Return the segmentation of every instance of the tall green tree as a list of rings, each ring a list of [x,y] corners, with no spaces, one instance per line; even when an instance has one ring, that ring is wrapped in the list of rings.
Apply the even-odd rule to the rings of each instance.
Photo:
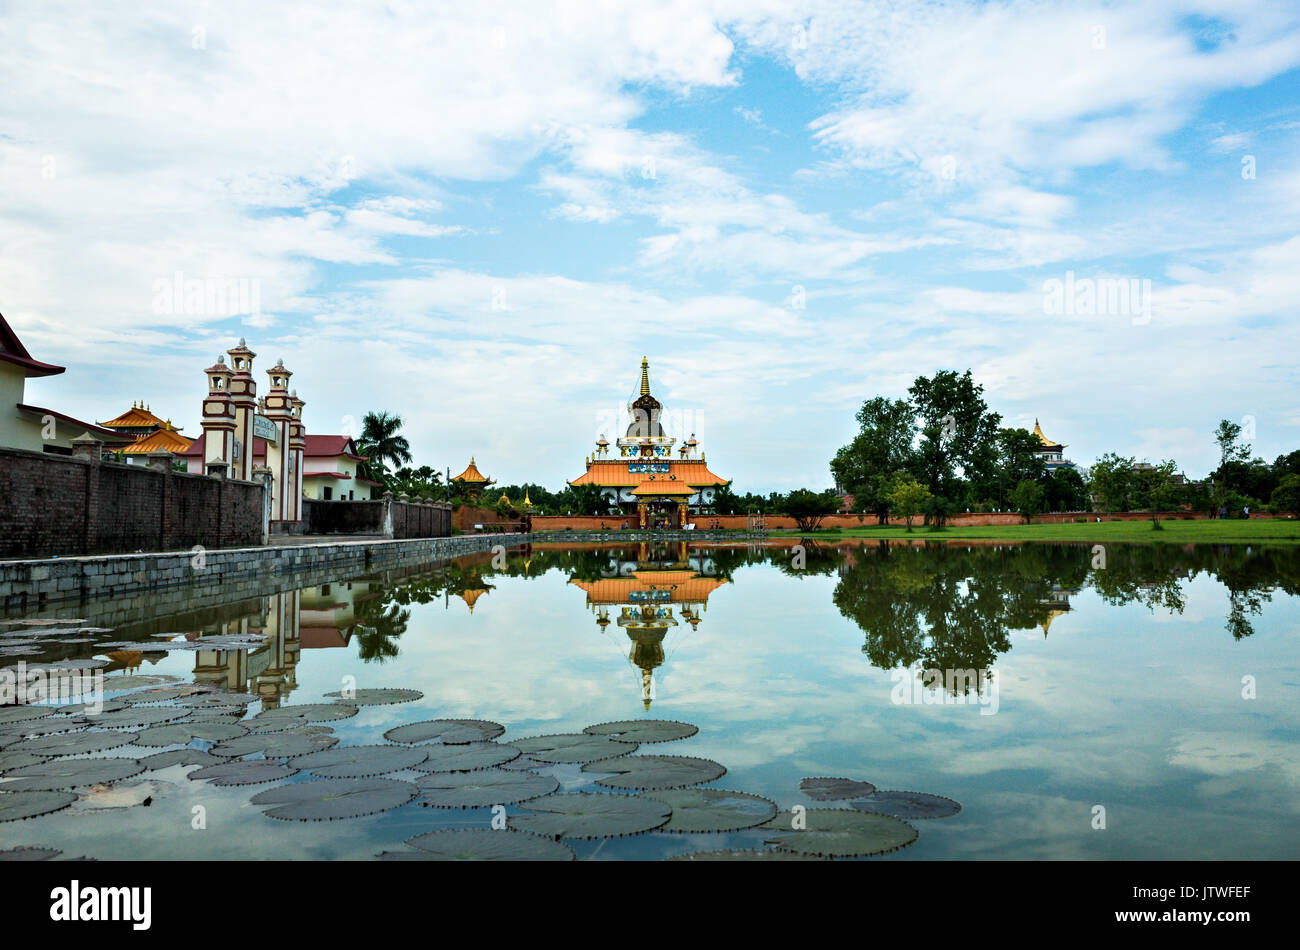
[[[1156,464],[1145,463],[1137,467],[1134,473],[1137,506],[1150,510],[1153,528],[1160,528],[1159,513],[1163,510],[1168,510],[1178,503],[1179,489],[1176,483],[1177,464],[1172,460],[1165,460]]]
[[[933,496],[927,488],[910,475],[902,474],[896,478],[887,495],[890,507],[896,514],[904,518],[907,532],[911,532],[913,518],[923,511],[925,504]]]
[[[786,497],[784,507],[786,513],[793,517],[799,530],[804,531],[815,531],[825,516],[833,513],[839,508],[840,500],[832,489],[820,493],[801,488],[793,491]]]
[[[1222,419],[1214,432],[1214,437],[1220,453],[1219,467],[1215,474],[1215,481],[1217,488],[1217,497],[1221,503],[1229,491],[1238,490],[1237,486],[1230,483],[1230,467],[1235,463],[1247,463],[1251,455],[1251,446],[1242,437],[1242,426],[1227,419]]]
[[[1106,453],[1092,467],[1090,473],[1090,488],[1101,510],[1110,512],[1131,510],[1134,506],[1135,484],[1133,471],[1136,459],[1129,457],[1122,457],[1112,453]]]
[[[1022,479],[1010,493],[1009,497],[1011,506],[1019,512],[1026,524],[1030,523],[1034,517],[1042,511],[1045,495],[1043,487],[1036,481],[1028,479]]]
[[[931,377],[918,377],[908,391],[912,406],[919,419],[920,437],[912,469],[931,494],[954,498],[961,497],[967,485],[987,484],[993,477],[997,459],[997,433],[1002,416],[989,410],[983,396],[983,387],[975,383],[969,369],[963,375],[951,370],[939,371]]]
[[[915,456],[913,445],[917,432],[915,411],[906,400],[878,396],[864,402],[856,417],[861,429],[853,441],[838,450],[830,466],[837,483],[853,497],[856,510],[874,512],[882,523],[888,523],[889,507],[886,497],[892,485],[895,473],[911,467]]]
[[[409,441],[401,433],[403,421],[399,415],[385,411],[367,412],[363,419],[361,435],[357,442],[362,454],[367,457],[366,466],[373,480],[389,483],[388,466],[397,467],[412,460]]]
[[[998,507],[1004,507],[1010,493],[1024,481],[1040,482],[1046,474],[1046,465],[1041,455],[1042,443],[1032,432],[1023,428],[1004,428],[997,431],[997,495]]]

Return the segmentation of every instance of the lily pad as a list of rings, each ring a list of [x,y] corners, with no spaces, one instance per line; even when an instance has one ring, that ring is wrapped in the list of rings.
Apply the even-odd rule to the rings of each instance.
[[[737,849],[735,850],[720,850],[708,852],[698,852],[672,856],[665,860],[679,862],[700,861],[780,861],[784,860],[805,861],[823,860],[819,856],[776,849]]]
[[[0,787],[5,791],[40,791],[69,789],[96,784],[107,783],[134,776],[144,771],[144,766],[136,759],[116,757],[92,759],[62,759],[50,760],[6,772],[4,785]]]
[[[614,774],[595,779],[597,783],[610,788],[656,790],[680,788],[712,781],[726,774],[725,767],[713,760],[693,757],[692,756],[626,756],[613,760],[591,763],[583,767],[584,772],[609,772]]]
[[[302,735],[290,732],[259,735],[244,735],[218,744],[210,750],[213,755],[220,757],[239,757],[260,752],[267,758],[293,758],[330,748],[339,742],[337,737],[325,735]]]
[[[106,692],[138,689],[142,687],[154,687],[177,682],[181,679],[177,676],[166,674],[125,674],[120,676],[106,675],[104,679],[104,688]]]
[[[309,754],[295,760],[295,766],[322,778],[356,778],[380,775],[412,768],[425,761],[426,750],[390,745],[366,745],[362,746],[342,746]]]
[[[962,805],[951,799],[926,793],[907,791],[879,791],[865,800],[852,802],[852,807],[864,812],[904,819],[935,819],[949,817],[960,812]]]
[[[128,808],[140,806],[148,807],[157,798],[175,788],[174,784],[149,780],[133,782],[122,782],[109,786],[98,784],[86,789],[81,790],[77,801],[69,809],[70,813],[100,812],[109,809]]]
[[[329,820],[359,817],[391,809],[406,803],[416,796],[418,790],[413,783],[393,779],[373,778],[323,779],[280,786],[254,795],[250,801],[255,805],[274,805],[264,813],[273,818],[288,820]]]
[[[174,765],[195,766],[204,766],[222,764],[223,760],[213,756],[208,751],[186,748],[157,753],[143,758],[140,762],[149,770],[154,771],[168,768]]]
[[[228,723],[214,720],[204,720],[195,722],[183,722],[157,726],[142,731],[136,740],[136,744],[149,747],[162,747],[174,745],[185,745],[195,739],[214,742],[226,741],[247,734],[247,729],[233,722]]]
[[[405,843],[418,850],[414,852],[383,852],[378,858],[386,860],[506,861],[574,861],[574,852],[564,844],[546,837],[509,830],[461,829],[425,833],[409,840]]]
[[[281,762],[265,760],[241,760],[243,761],[223,762],[206,766],[189,773],[187,777],[192,780],[205,780],[216,786],[234,786],[260,784],[287,778],[296,774],[299,770]]]
[[[6,850],[0,850],[0,861],[33,861],[52,860],[62,853],[61,849],[37,847],[18,847]]]
[[[345,702],[358,706],[381,705],[397,704],[411,702],[421,699],[424,695],[421,691],[413,689],[389,688],[374,688],[372,689],[357,689],[349,691],[339,691],[323,694],[327,697],[340,699]]]
[[[477,771],[453,773],[443,772],[427,775],[415,781],[422,793],[421,804],[443,808],[472,808],[511,804],[553,793],[560,787],[557,779],[525,771],[513,771],[497,768],[491,768]]]
[[[69,733],[36,737],[15,744],[5,751],[23,751],[50,757],[81,755],[105,751],[132,743],[137,737],[135,733],[119,731]]]
[[[184,718],[187,714],[187,710],[174,707],[151,707],[135,706],[128,709],[86,716],[87,724],[95,727],[116,729],[118,728],[141,729]]]
[[[800,790],[808,797],[818,801],[833,801],[859,798],[873,794],[877,787],[871,783],[844,778],[814,777],[801,779]]]
[[[85,715],[92,716],[108,712],[114,712],[129,708],[129,704],[123,699],[101,699],[98,703],[88,702],[80,702],[58,707],[57,712],[62,715],[80,716]]]
[[[356,706],[342,703],[332,703],[330,704],[303,704],[284,706],[261,711],[253,719],[259,722],[272,722],[295,718],[301,722],[327,722],[356,716],[359,710]]]
[[[582,733],[535,736],[511,741],[520,751],[541,762],[570,764],[594,762],[626,755],[637,747],[635,743],[617,740],[607,736],[594,736]]]
[[[62,791],[19,791],[17,792],[0,792],[0,822],[18,820],[54,812],[67,807],[78,799],[74,793]]]
[[[79,716],[54,715],[46,718],[7,724],[0,727],[5,735],[20,737],[34,737],[73,732],[88,728],[88,724],[85,719]]]
[[[246,693],[219,691],[212,691],[179,696],[176,701],[177,705],[194,709],[214,707],[243,707],[259,700],[257,696]]]
[[[777,814],[777,805],[756,795],[717,789],[684,788],[647,793],[644,797],[661,802],[673,809],[670,821],[659,830],[667,832],[729,832],[757,826],[769,820]]]
[[[896,850],[912,843],[918,836],[917,831],[905,822],[895,818],[847,809],[808,809],[799,814],[803,824],[802,830],[796,830],[796,817],[790,812],[782,812],[761,827],[778,833],[767,841],[782,849],[799,853],[835,857],[863,856]]]
[[[551,767],[551,763],[547,763],[535,760],[529,756],[522,755],[498,766],[503,769],[515,771],[534,770],[539,770]]]
[[[671,814],[671,808],[663,803],[636,796],[578,792],[553,794],[529,801],[524,807],[529,811],[508,818],[508,825],[515,829],[553,837],[582,839],[625,836],[653,830],[666,824]]]
[[[6,773],[7,771],[44,761],[49,761],[45,757],[29,753],[6,750],[0,752],[0,774]]]
[[[171,702],[186,697],[212,692],[211,688],[201,684],[178,684],[176,685],[164,685],[136,691],[118,697],[133,705],[144,705]]]
[[[649,719],[645,720],[628,720],[603,723],[585,727],[583,732],[590,735],[603,735],[622,741],[634,743],[651,743],[672,741],[692,737],[698,732],[698,727],[692,724],[677,721]]]
[[[436,744],[425,747],[427,754],[425,760],[411,767],[423,772],[465,772],[495,767],[519,757],[519,750],[512,744],[502,744],[487,740],[453,745]]]
[[[407,724],[384,732],[384,738],[392,742],[407,744],[423,743],[436,739],[445,744],[464,744],[492,740],[504,733],[504,727],[498,723],[482,720],[460,719],[438,719]]]
[[[30,721],[52,715],[56,711],[54,707],[46,706],[18,705],[14,706],[0,706],[0,725]]]

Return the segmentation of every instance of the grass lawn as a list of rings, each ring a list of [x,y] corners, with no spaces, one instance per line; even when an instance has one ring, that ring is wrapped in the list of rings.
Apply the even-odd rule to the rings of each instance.
[[[1151,521],[1127,521],[997,526],[948,527],[938,533],[920,525],[918,519],[909,535],[902,525],[879,526],[872,524],[860,528],[819,530],[808,534],[792,530],[770,531],[769,536],[809,537],[828,540],[849,539],[887,539],[944,540],[982,539],[1055,542],[1072,541],[1090,542],[1191,543],[1233,543],[1262,542],[1300,544],[1300,520],[1177,520],[1161,521],[1163,530],[1153,530]]]

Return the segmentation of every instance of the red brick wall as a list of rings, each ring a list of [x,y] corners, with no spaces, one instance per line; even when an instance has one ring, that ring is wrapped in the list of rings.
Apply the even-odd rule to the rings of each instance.
[[[262,484],[155,470],[143,466],[101,462],[0,447],[0,558],[24,558],[58,554],[119,553],[182,549],[198,544],[213,548],[259,544],[261,540],[263,493]]]

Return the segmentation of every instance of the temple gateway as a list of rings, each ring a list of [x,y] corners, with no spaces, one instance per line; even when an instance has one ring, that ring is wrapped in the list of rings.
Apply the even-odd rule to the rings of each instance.
[[[616,440],[615,454],[611,455],[609,442],[603,434],[596,443],[596,452],[586,459],[586,471],[569,485],[598,485],[611,509],[618,509],[628,516],[630,524],[642,528],[684,528],[690,523],[691,515],[703,513],[712,505],[716,489],[731,482],[709,471],[703,451],[696,456],[699,446],[693,434],[674,454],[675,438],[667,435],[661,422],[662,406],[650,393],[648,359],[642,358],[639,396],[628,407],[630,421],[625,436]]]

